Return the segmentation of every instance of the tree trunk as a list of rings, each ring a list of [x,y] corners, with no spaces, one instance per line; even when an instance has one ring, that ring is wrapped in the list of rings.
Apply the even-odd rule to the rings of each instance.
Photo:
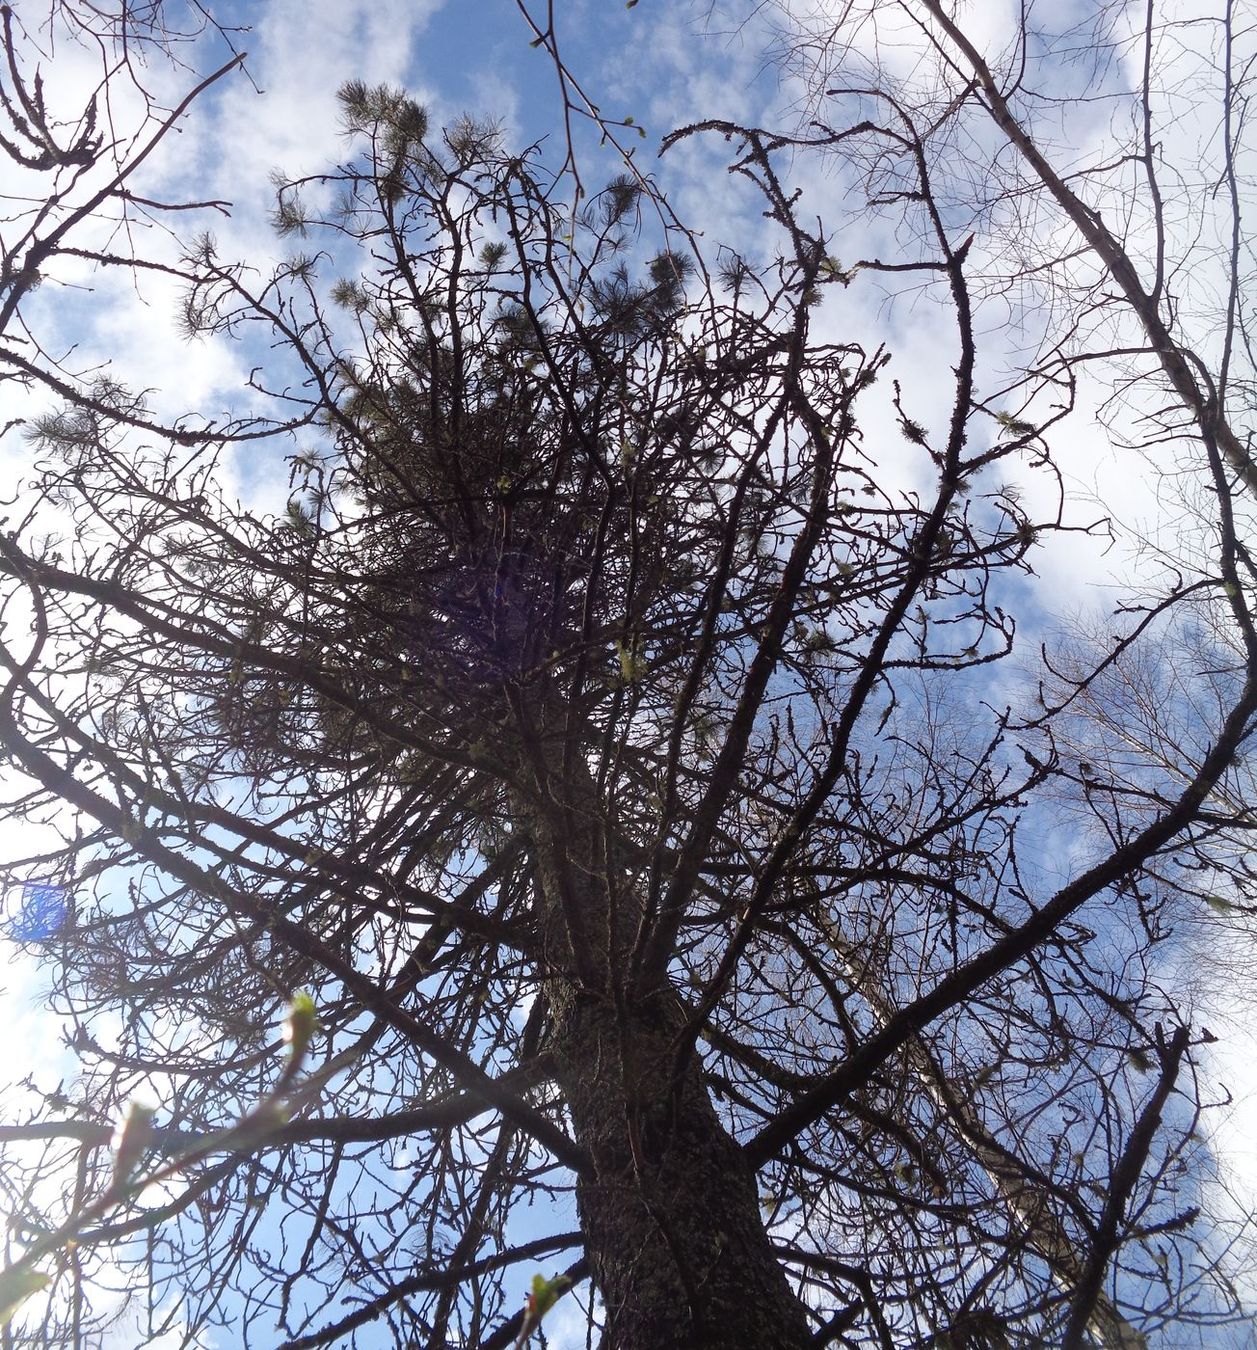
[[[762,1220],[754,1177],[739,1148],[718,1121],[694,1060],[675,1083],[675,1033],[681,1024],[679,1005],[666,992],[651,1005],[618,1011],[608,1002],[569,992],[557,1009],[553,1046],[576,1137],[593,1158],[595,1174],[578,1185],[580,1219],[594,1276],[606,1310],[605,1350],[801,1350],[811,1342],[807,1320],[771,1248]]]
[[[753,1171],[718,1119],[694,1055],[677,1075],[676,1038],[684,1023],[682,1005],[670,987],[633,993],[625,977],[641,914],[629,868],[619,865],[606,835],[595,786],[578,754],[561,764],[536,753],[528,763],[537,793],[515,803],[532,843],[541,900],[552,1024],[549,1042],[576,1138],[593,1160],[594,1172],[577,1183],[580,1220],[593,1277],[606,1309],[602,1350],[804,1350],[812,1341],[805,1309],[792,1291],[765,1232]]]

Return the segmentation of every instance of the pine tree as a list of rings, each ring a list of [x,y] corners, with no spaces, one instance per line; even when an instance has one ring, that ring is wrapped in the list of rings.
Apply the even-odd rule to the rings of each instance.
[[[0,542],[0,570],[34,615],[33,640],[4,639],[0,742],[27,784],[12,814],[75,813],[65,847],[10,869],[74,902],[39,938],[73,1028],[81,1079],[5,1132],[19,1257],[6,1290],[42,1271],[55,1281],[43,1344],[73,1339],[105,1251],[190,1323],[286,1344],[510,1345],[592,1286],[608,1349],[1034,1344],[1082,1334],[1112,1346],[1196,1296],[1189,1180],[1192,1029],[1137,963],[1156,947],[1158,913],[1172,898],[1155,862],[1167,847],[1201,848],[1204,804],[1250,733],[1257,690],[1235,671],[1208,750],[1185,785],[1150,776],[1140,808],[1112,812],[1113,839],[1061,886],[1034,851],[1063,780],[1051,719],[983,707],[984,672],[1014,646],[1009,600],[1055,519],[1031,519],[997,471],[1026,449],[1049,461],[1051,422],[992,414],[981,399],[964,249],[939,262],[955,317],[954,406],[934,430],[887,371],[891,356],[817,333],[826,298],[850,282],[821,226],[807,224],[766,137],[729,129],[779,231],[777,255],[758,266],[732,255],[713,268],[675,223],[651,242],[655,188],[628,172],[574,211],[541,156],[468,119],[440,132],[404,92],[350,83],[340,101],[362,156],[334,175],[343,198],[321,211],[314,183],[279,184],[276,227],[323,252],[292,259],[258,292],[202,238],[184,258],[188,331],[264,337],[283,381],[268,417],[156,436],[141,399],[101,384],[35,423],[42,507]],[[235,506],[217,485],[219,458],[289,451],[291,499],[278,515]],[[891,410],[913,461],[914,488],[895,480],[874,410]],[[1111,963],[1097,966],[1088,902],[1130,909],[1144,924],[1104,930]],[[111,1151],[109,1122],[141,1088],[160,1097]],[[331,285],[328,258],[357,269]]]

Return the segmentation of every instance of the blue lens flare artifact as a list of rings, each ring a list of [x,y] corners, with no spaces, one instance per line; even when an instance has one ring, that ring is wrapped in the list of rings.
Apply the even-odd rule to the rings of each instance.
[[[14,941],[25,942],[45,940],[55,935],[65,923],[69,910],[68,893],[65,887],[50,883],[28,883],[22,887],[19,909],[3,924],[3,933]]]

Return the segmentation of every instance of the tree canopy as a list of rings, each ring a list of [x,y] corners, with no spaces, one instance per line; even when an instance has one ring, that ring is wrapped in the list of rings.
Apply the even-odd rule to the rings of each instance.
[[[1257,707],[1251,495],[1241,242],[1224,258],[1226,347],[1181,322],[1152,138],[1156,62],[1135,94],[1157,248],[1092,208],[1019,108],[1018,53],[1048,59],[1030,22],[994,69],[947,5],[899,5],[943,55],[919,80],[871,57],[873,82],[830,87],[860,47],[839,21],[790,47],[825,114],[770,130],[712,117],[667,140],[720,144],[764,215],[755,241],[697,235],[627,151],[596,187],[575,132],[560,156],[467,116],[442,127],[404,90],[349,79],[339,94],[348,157],[311,178],[276,180],[275,226],[292,251],[259,277],[179,208],[179,255],[139,256],[127,225],[170,218],[142,181],[147,150],[183,117],[146,106],[138,139],[46,106],[34,54],[5,8],[4,152],[48,189],[5,239],[0,375],[21,394],[32,465],[1,532],[0,741],[11,769],[5,812],[38,840],[4,869],[28,916],[9,933],[40,955],[76,1066],[60,1089],[12,1099],[1,1131],[12,1345],[90,1344],[108,1326],[110,1281],[145,1291],[145,1337],[189,1344],[509,1347],[565,1317],[611,1350],[675,1347],[1185,1345],[1244,1330],[1235,1275],[1242,1225],[1217,1194],[1200,1120],[1218,1099],[1192,989],[1166,976],[1186,922],[1242,926],[1253,907],[1246,759]],[[1102,631],[1053,631],[1036,557],[1108,526],[1079,523],[1065,474],[1078,392],[1099,355],[1124,365],[1125,412],[1143,420],[1149,468],[1182,482],[1184,546],[1123,591]],[[232,341],[256,363],[231,419],[161,413],[151,398],[40,344],[38,286],[71,262],[176,276],[187,338]],[[843,336],[843,296],[908,276],[949,315],[942,415],[885,342]],[[1046,262],[1017,258],[1016,284],[1052,299],[1042,346],[997,378],[987,317],[1009,274],[987,243],[1027,201],[1059,213]],[[836,152],[901,229],[897,256],[845,256],[841,221],[814,213],[800,166]],[[1241,22],[1229,9],[1219,135],[1242,164]],[[565,62],[555,26],[533,22],[569,111],[616,138]],[[991,192],[971,190],[953,157],[982,117],[1000,138]],[[284,512],[252,510],[229,484],[282,461],[291,475]],[[115,32],[90,5],[72,8],[114,60],[127,33],[162,38],[150,14]]]

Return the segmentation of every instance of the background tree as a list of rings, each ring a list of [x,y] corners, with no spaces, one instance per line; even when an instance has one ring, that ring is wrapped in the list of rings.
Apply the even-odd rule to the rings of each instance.
[[[968,265],[978,323],[1013,333],[1003,371],[1014,384],[1020,371],[1055,372],[1106,431],[1108,444],[1090,442],[1061,468],[1095,484],[1126,557],[1118,565],[1129,587],[1122,607],[1148,616],[1131,642],[1116,640],[1107,613],[1070,621],[1090,635],[1084,652],[1075,634],[1054,638],[1042,688],[1068,763],[1057,791],[1079,820],[1105,817],[1119,798],[1127,820],[1144,815],[1159,799],[1148,783],[1183,782],[1248,662],[1247,614],[1233,609],[1234,588],[1251,584],[1243,541],[1252,534],[1251,321],[1245,297],[1251,289],[1252,239],[1244,220],[1253,182],[1247,114],[1254,25],[1249,5],[1095,4],[1066,14],[1034,3],[982,18],[931,0],[817,11],[780,3],[777,53],[802,91],[808,122],[801,138],[829,159],[877,236],[922,237],[935,207],[914,194],[919,159],[929,165],[937,203],[953,231],[973,239]],[[1252,914],[1246,864],[1248,783],[1241,763],[1215,789],[1206,849],[1175,856],[1158,874],[1165,885],[1163,973],[1178,1006],[1213,1006],[1215,1024],[1241,1013],[1235,971],[1250,965]],[[1149,488],[1132,494],[1094,459],[1120,446],[1123,476],[1140,475]],[[1240,540],[1235,580],[1226,580],[1230,535]],[[1217,519],[1218,484],[1240,486]],[[893,265],[877,274],[889,291],[898,280]]]
[[[942,281],[954,321],[951,410],[934,429],[893,376],[890,353],[829,336],[827,298],[854,283],[777,160],[786,139],[719,123],[777,232],[777,252],[758,264],[642,219],[655,189],[628,172],[573,213],[568,179],[471,120],[439,131],[404,93],[349,83],[340,102],[361,158],[278,192],[277,226],[328,251],[291,258],[260,287],[202,236],[183,257],[186,328],[269,348],[271,404],[224,429],[184,420],[164,433],[133,393],[46,379],[63,404],[32,423],[40,472],[0,550],[10,609],[0,740],[21,778],[14,815],[63,823],[65,846],[10,864],[12,877],[66,890],[74,905],[54,934],[40,939],[81,1067],[73,1086],[4,1130],[16,1263],[58,1276],[33,1344],[77,1338],[105,1254],[187,1324],[284,1344],[510,1345],[529,1325],[518,1305],[529,1275],[559,1259],[611,1346],[1134,1344],[1166,1328],[1169,1345],[1237,1315],[1197,1169],[1195,1049],[1208,1037],[1156,978],[1165,915],[1183,900],[1174,860],[1217,866],[1217,812],[1257,711],[1249,579],[1226,452],[1198,420],[1217,546],[1067,680],[1099,696],[1106,671],[1173,624],[1180,604],[1214,596],[1234,638],[1225,670],[1203,669],[1197,757],[1120,782],[1062,753],[1078,700],[1051,690],[1027,713],[989,696],[994,665],[1011,654],[1034,546],[1065,527],[1059,501],[1032,518],[1007,480],[1020,456],[1049,467],[1073,374],[1035,367],[1012,388],[983,388],[968,257],[936,193],[927,142],[900,108],[881,136],[903,154],[929,235],[899,266]],[[231,504],[215,477],[223,447],[266,431],[291,461],[292,498],[279,520]],[[137,1089],[158,1098],[146,1170],[184,1159],[159,1190],[110,1192],[110,1122]],[[322,1024],[303,1078],[282,1067],[277,1026],[298,989],[310,990]],[[1056,856],[1072,791],[1089,823],[1066,866]],[[356,261],[322,301],[328,256]],[[288,1118],[256,1113],[280,1090]],[[68,1218],[75,1245],[49,1243]]]

